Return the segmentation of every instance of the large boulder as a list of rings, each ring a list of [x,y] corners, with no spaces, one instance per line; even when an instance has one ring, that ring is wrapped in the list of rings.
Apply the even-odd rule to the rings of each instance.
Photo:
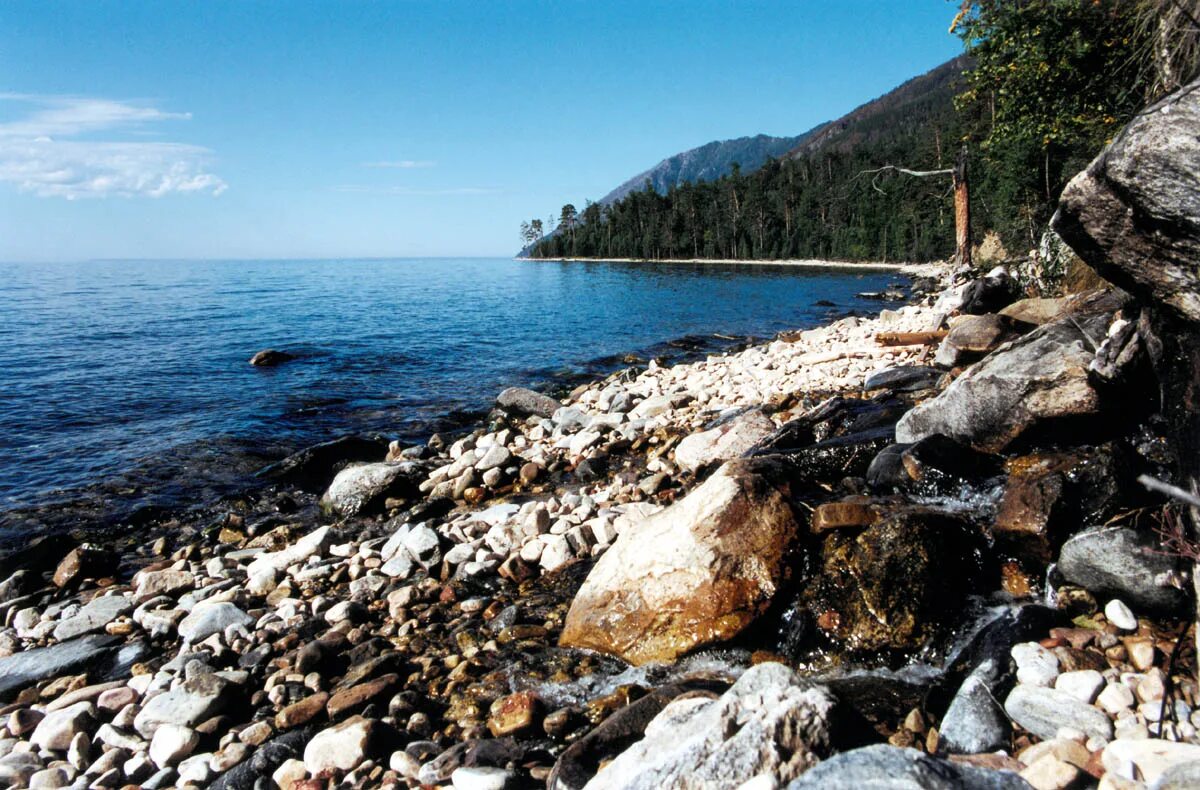
[[[686,471],[694,472],[716,462],[731,460],[744,454],[761,441],[774,433],[776,429],[774,422],[759,409],[752,409],[730,420],[710,429],[687,436],[677,445],[674,456],[676,464]]]
[[[1098,413],[1101,397],[1088,378],[1088,368],[1095,355],[1095,342],[1106,335],[1111,316],[1105,312],[1048,324],[990,354],[955,380],[944,392],[912,409],[896,425],[896,441],[910,444],[937,432],[987,451],[1001,451],[1032,428],[1051,430],[1073,427]]]
[[[338,473],[320,501],[321,509],[331,516],[350,517],[381,509],[388,498],[408,499],[416,496],[426,472],[424,465],[411,461],[398,463],[371,463],[351,466]]]
[[[832,695],[822,687],[802,682],[790,668],[778,663],[764,663],[751,668],[719,699],[686,696],[667,705],[646,727],[643,739],[615,758],[586,785],[586,790],[654,790],[674,788],[736,787],[764,773],[783,781],[793,779],[830,752],[831,717],[836,703]]]
[[[789,500],[786,466],[777,459],[766,457],[728,462],[682,501],[626,529],[593,568],[569,609],[560,644],[593,649],[616,655],[633,664],[672,660],[695,648],[729,639],[749,625],[771,603],[783,575],[785,555],[799,528]]]
[[[1178,315],[1194,322],[1200,321],[1200,171],[1200,79],[1137,115],[1102,153],[1064,189],[1052,226],[1085,262],[1110,281],[1132,293],[1164,305]]]

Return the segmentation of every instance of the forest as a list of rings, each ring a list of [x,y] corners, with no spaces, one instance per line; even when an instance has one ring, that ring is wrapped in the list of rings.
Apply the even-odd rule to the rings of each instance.
[[[1160,23],[1173,0],[1026,0],[965,2],[951,27],[964,41],[964,55],[821,128],[797,148],[749,173],[738,169],[716,180],[686,183],[661,194],[649,186],[607,205],[588,202],[582,210],[567,204],[548,228],[540,219],[521,226],[528,256],[541,258],[734,259],[790,259],[924,261],[947,258],[954,252],[954,214],[949,169],[961,148],[966,150],[976,240],[984,230],[995,231],[1014,255],[1035,247],[1063,187],[1155,91],[1162,89],[1163,75],[1153,65],[1154,44],[1164,33]],[[899,167],[935,174],[919,178],[893,169]]]

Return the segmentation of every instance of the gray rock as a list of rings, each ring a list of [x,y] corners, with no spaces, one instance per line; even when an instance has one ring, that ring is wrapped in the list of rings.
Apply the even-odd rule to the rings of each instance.
[[[99,596],[81,608],[76,615],[60,622],[54,630],[55,640],[64,641],[86,634],[102,630],[116,618],[133,610],[135,602],[120,595]]]
[[[1001,674],[994,659],[987,659],[965,679],[944,715],[939,733],[939,745],[949,753],[974,754],[994,751],[1008,745],[1010,728],[1003,710],[993,695]]]
[[[1097,270],[1102,276],[1130,292],[1160,303],[1187,319],[1200,322],[1200,231],[1200,173],[1195,165],[1200,158],[1200,83],[1196,81],[1138,114],[1097,158],[1065,187],[1051,226],[1089,266]]]
[[[1111,316],[1100,314],[1049,324],[995,351],[961,375],[943,393],[911,409],[896,425],[896,442],[911,443],[934,434],[942,434],[985,451],[999,452],[1034,426],[1051,428],[1076,423],[1099,412],[1100,400],[1088,377],[1088,368],[1094,357],[1094,342],[1105,336]]]
[[[1060,552],[1058,570],[1066,580],[1099,595],[1119,597],[1140,609],[1170,610],[1183,605],[1187,599],[1185,591],[1168,583],[1179,571],[1178,558],[1161,552],[1153,535],[1120,526],[1109,526],[1086,530],[1067,540]]]
[[[1015,772],[995,771],[958,764],[927,755],[914,749],[906,749],[880,744],[845,752],[823,762],[788,785],[787,790],[912,790],[1030,790],[1030,785]]]
[[[497,396],[496,403],[498,408],[510,414],[521,416],[534,416],[549,418],[562,406],[560,402],[548,396],[528,389],[517,387],[513,387],[504,390]]]
[[[190,614],[178,624],[178,634],[188,643],[199,642],[212,635],[221,633],[231,625],[251,626],[255,620],[240,610],[237,606],[229,602],[203,602],[196,605]]]
[[[434,530],[423,524],[417,524],[403,538],[404,547],[424,568],[430,568],[440,563],[442,558],[440,538]]]
[[[553,414],[552,419],[558,430],[564,433],[573,433],[581,430],[590,422],[590,417],[583,411],[576,407],[562,407]]]
[[[1044,687],[1019,684],[1010,693],[1005,702],[1005,710],[1013,721],[1044,740],[1054,738],[1060,728],[1067,727],[1104,740],[1111,740],[1113,736],[1112,723],[1104,712],[1079,700],[1066,692]]]
[[[174,724],[187,727],[193,727],[217,714],[226,707],[236,693],[236,686],[217,675],[204,673],[190,678],[175,688],[149,699],[134,719],[134,727],[143,737],[152,738],[162,724]]]
[[[411,461],[404,461],[399,463],[368,463],[348,467],[337,474],[320,500],[321,509],[328,514],[345,518],[381,509],[387,498],[407,498],[415,496],[426,472],[425,465]]]
[[[792,670],[780,663],[763,663],[748,669],[734,685],[717,700],[695,697],[677,700],[666,706],[646,727],[643,738],[614,759],[585,786],[586,790],[658,790],[662,788],[735,787],[765,772],[784,781],[796,777],[831,751],[829,724],[836,702],[825,688],[801,680]]]
[[[774,433],[776,429],[774,422],[759,409],[753,409],[712,429],[692,434],[684,438],[676,447],[674,456],[676,464],[686,471],[695,471],[714,463],[733,459],[741,456],[762,440]]]
[[[512,454],[503,445],[495,444],[488,448],[476,462],[475,467],[476,471],[483,472],[502,466],[511,460]]]

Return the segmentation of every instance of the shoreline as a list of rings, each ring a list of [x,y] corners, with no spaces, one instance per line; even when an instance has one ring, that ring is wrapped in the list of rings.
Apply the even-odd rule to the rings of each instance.
[[[518,258],[513,259],[540,262],[601,262],[647,264],[684,264],[774,266],[811,269],[858,270],[880,272],[897,272],[912,276],[931,276],[942,270],[944,263],[897,263],[875,262],[830,261],[815,259],[712,259],[700,258],[676,259],[608,258],[580,257]]]

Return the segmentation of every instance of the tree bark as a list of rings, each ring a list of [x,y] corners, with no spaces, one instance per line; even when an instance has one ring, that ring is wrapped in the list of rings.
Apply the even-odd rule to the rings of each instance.
[[[953,172],[953,180],[955,209],[956,255],[959,268],[969,268],[972,264],[970,241],[970,211],[969,186],[967,164],[967,149],[964,145],[960,150]]]

